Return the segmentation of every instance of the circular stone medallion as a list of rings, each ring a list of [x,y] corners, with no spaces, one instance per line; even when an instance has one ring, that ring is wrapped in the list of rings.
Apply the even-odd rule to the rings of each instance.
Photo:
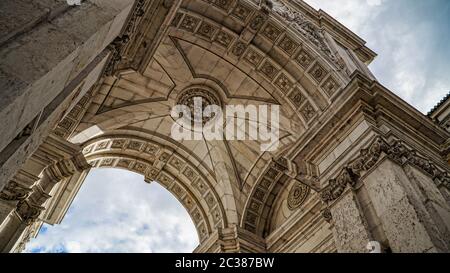
[[[310,188],[306,185],[303,184],[299,182],[296,182],[292,188],[289,193],[287,202],[288,204],[289,209],[294,210],[300,207],[306,200],[310,192]]]
[[[211,92],[205,88],[195,87],[183,91],[178,100],[178,105],[184,105],[188,107],[189,111],[187,112],[183,112],[183,117],[184,121],[189,123],[194,124],[194,122],[201,122],[203,126],[215,118],[214,112],[210,117],[204,115],[204,112],[207,106],[216,105],[220,107],[220,100]]]

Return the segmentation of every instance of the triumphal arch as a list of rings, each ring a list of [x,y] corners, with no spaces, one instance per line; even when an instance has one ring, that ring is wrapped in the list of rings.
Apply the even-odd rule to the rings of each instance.
[[[0,250],[4,252],[20,252],[44,223],[59,225],[90,170],[94,168],[121,168],[144,175],[146,183],[159,183],[174,195],[189,213],[197,230],[200,243],[194,252],[368,252],[372,242],[378,242],[383,252],[448,252],[450,248],[450,157],[449,100],[444,100],[426,117],[381,85],[367,67],[377,55],[366,46],[364,41],[323,11],[318,11],[299,0],[84,0],[78,5],[68,5],[68,1],[32,0],[1,0],[2,15],[0,33],[0,118]],[[261,150],[264,140],[196,139],[175,140],[171,135],[174,119],[171,111],[175,105],[184,105],[196,112],[195,98],[205,106],[279,106],[278,141],[272,149]],[[269,126],[259,121],[251,123],[256,127]],[[245,136],[247,127],[237,127]],[[243,115],[242,120],[250,122],[249,116]]]

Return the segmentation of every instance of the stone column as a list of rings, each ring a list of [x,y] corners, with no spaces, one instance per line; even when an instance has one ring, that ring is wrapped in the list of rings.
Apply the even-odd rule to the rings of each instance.
[[[448,189],[448,173],[430,161],[419,155],[399,140],[387,141],[380,137],[372,142],[368,149],[363,149],[357,158],[347,164],[336,179],[331,179],[328,186],[322,192],[322,199],[327,205],[327,217],[332,220],[334,234],[338,250],[342,252],[363,252],[365,244],[374,239],[396,253],[410,253],[449,252],[450,230],[450,208],[444,194]]]
[[[412,252],[416,253],[435,252],[444,252],[448,251],[446,244],[436,223],[432,218],[418,194],[414,188],[418,186],[415,181],[411,179],[407,176],[403,167],[389,159],[385,159],[369,174],[363,180],[376,213],[380,220],[391,248],[395,252]],[[426,183],[426,180],[422,178],[420,181]]]
[[[71,158],[60,161],[55,164],[48,167],[44,170],[38,183],[33,187],[30,195],[25,199],[19,202],[15,211],[11,213],[9,219],[4,222],[0,228],[0,252],[8,252],[12,250],[28,227],[35,224],[44,209],[45,202],[51,198],[50,194],[56,185],[64,179],[69,177],[78,171],[83,171],[90,168],[90,165],[85,161],[84,156],[80,153]]]
[[[332,215],[332,218],[328,218],[338,252],[341,253],[363,253],[368,252],[367,247],[368,243],[373,240],[366,221],[362,213],[361,208],[356,195],[352,190],[348,190],[330,207],[323,213]]]

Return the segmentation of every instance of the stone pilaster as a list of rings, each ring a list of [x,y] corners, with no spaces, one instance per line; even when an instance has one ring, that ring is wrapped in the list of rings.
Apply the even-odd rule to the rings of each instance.
[[[228,228],[220,228],[205,241],[193,251],[196,253],[262,253],[266,252],[266,244],[264,239],[258,236],[236,226]]]
[[[83,171],[90,168],[90,165],[85,161],[84,156],[80,153],[78,153],[71,158],[62,160],[46,168],[42,173],[40,180],[33,187],[29,196],[19,202],[14,212],[9,214],[9,218],[2,225],[0,231],[0,237],[2,238],[0,242],[0,250],[3,252],[8,252],[12,250],[29,226],[34,225],[38,220],[44,208],[45,203],[51,198],[51,194],[55,186],[64,179],[73,175],[74,173]]]
[[[367,252],[366,248],[369,242],[372,241],[372,236],[370,232],[366,221],[362,213],[356,194],[350,190],[345,192],[341,198],[333,204],[333,206],[325,213],[331,213],[329,218],[333,234],[338,252],[343,253],[360,253]]]
[[[425,206],[417,192],[414,188],[418,186],[416,181],[407,176],[403,167],[388,159],[382,162],[369,174],[365,177],[363,182],[366,187],[376,213],[380,220],[391,248],[395,252],[444,252],[448,251],[445,241],[436,223]],[[421,177],[420,182],[424,183],[429,182]],[[448,210],[448,208],[442,208],[442,210]],[[433,184],[428,185],[435,188]]]
[[[447,173],[409,148],[399,140],[389,141],[379,137],[373,141],[369,148],[362,150],[358,157],[346,165],[337,178],[329,181],[329,185],[322,191],[322,199],[330,209],[327,218],[332,219],[334,233],[338,250],[342,252],[361,252],[363,245],[362,240],[368,242],[374,238],[374,231],[378,234],[378,238],[385,239],[387,246],[394,252],[448,252],[450,209],[442,191],[442,187],[447,191],[448,187]],[[360,206],[357,196],[352,193],[357,190],[364,191],[365,196],[365,210]],[[367,222],[373,223],[370,228]]]
[[[31,188],[35,182],[40,178],[21,169],[18,174],[14,177],[14,179],[7,184],[0,193],[0,223],[3,223],[10,213],[17,207],[18,203],[24,200],[28,197],[31,192]]]
[[[41,217],[44,222],[52,225],[61,223],[68,209],[86,178],[90,171],[90,169],[87,169],[83,171],[78,171],[73,175],[63,181],[57,185],[57,188],[51,199],[46,203],[45,207],[45,211]]]

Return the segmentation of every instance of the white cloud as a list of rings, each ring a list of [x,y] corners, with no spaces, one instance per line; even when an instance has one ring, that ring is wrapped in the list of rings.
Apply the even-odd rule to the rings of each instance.
[[[149,185],[144,182],[142,176],[127,171],[108,169],[96,169],[90,174],[61,225],[45,228],[48,229],[27,245],[27,251],[54,252],[62,250],[75,253],[84,252],[191,252],[198,244],[197,234],[194,225],[186,211],[176,199],[166,190],[155,183]]]
[[[438,0],[434,1],[390,0],[341,0],[335,1],[305,0],[316,8],[321,8],[341,22],[368,42],[368,46],[376,51],[379,55],[370,67],[380,82],[401,97],[424,113],[431,109],[450,89],[450,78],[448,74],[450,70],[448,40],[450,36],[448,29],[448,12],[450,8],[448,1]]]
[[[148,185],[144,183],[142,177],[125,171],[103,170],[93,170],[82,188],[66,218],[60,226],[51,227],[28,245],[27,251],[54,252],[60,250],[71,252],[189,252],[198,245],[198,241],[196,231],[188,215],[175,198],[157,184]],[[449,35],[448,31],[450,7],[449,2],[444,0],[427,1],[411,0],[306,0],[316,8],[321,8],[341,22],[368,42],[368,46],[380,54],[370,67],[380,82],[423,112],[427,111],[450,90]]]

